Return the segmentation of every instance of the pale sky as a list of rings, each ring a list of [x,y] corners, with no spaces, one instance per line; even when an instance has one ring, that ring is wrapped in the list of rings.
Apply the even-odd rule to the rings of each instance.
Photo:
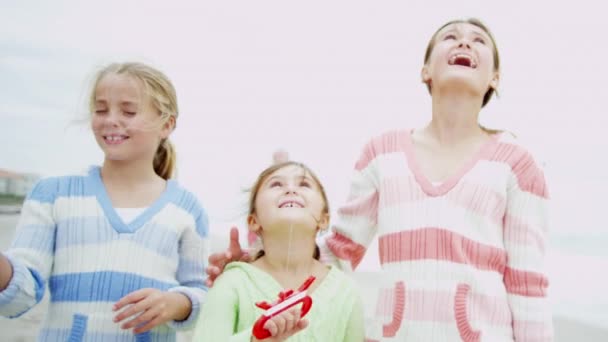
[[[556,212],[554,232],[605,232],[603,199],[608,191],[605,128],[608,121],[604,104],[608,78],[605,12],[596,1],[505,1],[501,2],[473,1],[150,1],[142,2],[112,1],[4,1],[0,13],[0,168],[51,175],[74,173],[103,160],[86,123],[86,98],[91,75],[100,66],[112,61],[138,60],[154,65],[167,73],[177,87],[181,112],[173,138],[179,153],[179,180],[198,195],[210,213],[214,230],[219,233],[242,212],[244,205],[242,191],[269,162],[274,149],[287,148],[292,158],[309,164],[325,183],[334,210],[345,200],[352,167],[363,144],[374,135],[393,128],[422,126],[430,116],[430,98],[419,77],[424,50],[431,35],[443,23],[454,18],[479,17],[493,30],[500,51],[502,68],[499,99],[495,99],[482,111],[481,120],[488,126],[514,131],[546,164]]]
[[[181,115],[172,138],[178,149],[179,181],[199,197],[210,214],[212,233],[225,237],[230,224],[241,223],[239,216],[245,209],[243,191],[270,162],[272,152],[279,147],[288,150],[292,159],[307,163],[319,176],[327,189],[333,213],[345,200],[352,168],[364,143],[374,135],[394,128],[421,127],[430,117],[430,98],[419,76],[426,44],[438,26],[454,18],[479,17],[493,30],[501,56],[500,99],[493,99],[480,115],[485,125],[515,132],[545,165],[552,197],[552,250],[548,260],[556,311],[602,325],[608,324],[608,277],[598,277],[597,270],[608,268],[608,235],[605,204],[608,191],[606,152],[608,57],[606,11],[601,1],[378,1],[265,1],[253,0],[221,1],[144,1],[107,0],[94,2],[59,0],[18,1],[0,0],[0,168],[49,176],[78,172],[103,161],[86,122],[86,99],[92,74],[107,62],[135,60],[151,64],[166,72],[177,88]],[[373,245],[359,269],[377,269],[377,255]]]

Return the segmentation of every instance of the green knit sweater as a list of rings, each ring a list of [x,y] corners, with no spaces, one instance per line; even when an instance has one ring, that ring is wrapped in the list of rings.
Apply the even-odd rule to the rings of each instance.
[[[271,275],[247,263],[233,262],[227,266],[208,293],[203,304],[200,318],[196,326],[193,342],[250,341],[253,324],[264,311],[255,306],[255,302],[263,301],[274,302],[278,294],[283,288]],[[363,308],[359,294],[352,280],[341,271],[332,267],[322,282],[311,294],[313,305],[306,318],[309,322],[309,326],[289,339],[290,342],[306,341],[333,342],[359,342],[364,340]]]

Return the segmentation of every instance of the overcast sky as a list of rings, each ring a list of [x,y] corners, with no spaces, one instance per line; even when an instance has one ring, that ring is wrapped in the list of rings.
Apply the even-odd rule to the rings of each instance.
[[[421,127],[430,117],[430,98],[419,78],[425,46],[435,30],[451,18],[479,17],[493,30],[501,55],[502,73],[498,100],[492,100],[480,117],[487,126],[512,130],[546,163],[555,209],[554,232],[601,232],[605,230],[604,199],[608,190],[606,154],[607,94],[608,28],[600,2],[592,1],[395,1],[144,1],[14,1],[2,0],[0,20],[0,168],[50,175],[73,173],[103,160],[88,128],[85,100],[91,76],[99,66],[112,61],[136,60],[149,63],[166,72],[177,87],[181,112],[173,138],[179,153],[179,180],[197,194],[209,211],[215,231],[221,231],[244,210],[242,191],[268,163],[275,148],[287,148],[292,158],[309,164],[326,184],[334,210],[345,200],[352,167],[363,144],[373,135],[398,127]]]

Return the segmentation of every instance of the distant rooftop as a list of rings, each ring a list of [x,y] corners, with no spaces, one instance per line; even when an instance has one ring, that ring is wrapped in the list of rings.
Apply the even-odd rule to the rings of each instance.
[[[22,174],[4,169],[0,169],[0,178],[20,179],[21,179],[25,178],[23,174]]]

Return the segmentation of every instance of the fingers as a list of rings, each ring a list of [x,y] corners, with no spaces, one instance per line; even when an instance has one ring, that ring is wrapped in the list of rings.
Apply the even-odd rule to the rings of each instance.
[[[142,289],[130,293],[122,298],[117,302],[114,305],[112,310],[117,311],[129,304],[137,303],[143,299],[149,294],[150,290],[151,289]]]
[[[273,154],[273,164],[280,164],[289,161],[289,156],[287,151],[281,149],[277,149]]]
[[[142,300],[135,304],[134,304],[121,312],[114,318],[114,323],[118,323],[126,319],[146,310],[149,306],[146,300]],[[123,324],[123,329],[127,329],[126,328],[125,328],[126,323],[124,326]]]
[[[157,316],[156,318],[150,321],[144,325],[133,330],[134,334],[139,334],[148,331],[157,326],[161,324],[162,324],[164,319],[160,316]]]
[[[222,253],[214,253],[209,256],[208,261],[209,261],[209,265],[212,266],[223,268],[223,265],[228,261],[226,260],[230,257],[229,252],[226,252]]]
[[[121,326],[122,329],[128,329],[135,328],[133,332],[136,334],[147,331],[147,330],[151,329],[167,320],[165,316],[164,312],[161,308],[155,307],[151,307],[143,313],[126,323]]]
[[[159,311],[154,308],[149,308],[142,313],[136,317],[121,325],[122,330],[123,329],[130,329],[141,325],[147,322],[149,322],[157,316],[158,316],[158,312]],[[128,316],[126,317],[130,317],[132,316]]]
[[[239,232],[237,227],[231,227],[230,234],[229,252],[232,253],[230,257],[228,259],[232,256],[235,256],[238,260],[243,252],[240,244],[239,237]]]
[[[307,322],[300,320],[300,310],[296,308],[293,308],[288,311],[286,311],[274,317],[267,322],[264,327],[270,332],[273,337],[277,337],[286,338],[294,334],[303,329],[307,326]]]
[[[205,270],[207,277],[205,280],[205,285],[210,288],[213,286],[215,280],[220,273],[220,271],[218,267],[212,266],[208,266]]]

